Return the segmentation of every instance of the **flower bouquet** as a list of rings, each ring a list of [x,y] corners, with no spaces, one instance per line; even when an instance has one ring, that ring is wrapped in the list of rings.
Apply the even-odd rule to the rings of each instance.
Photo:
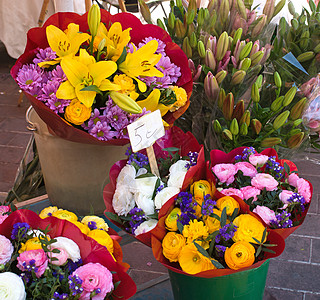
[[[260,220],[253,215],[246,213],[245,206],[237,196],[223,196],[219,198],[215,190],[215,178],[206,163],[194,167],[198,168],[198,172],[184,182],[189,184],[175,197],[170,199],[160,211],[158,225],[152,233],[152,247],[155,258],[169,269],[170,277],[174,280],[173,287],[180,281],[179,290],[173,292],[186,295],[185,290],[192,295],[205,288],[202,298],[209,298],[210,293],[221,299],[231,299],[233,294],[240,292],[242,282],[243,295],[248,298],[251,293],[255,294],[255,299],[262,299],[266,274],[257,274],[256,283],[250,281],[255,281],[249,274],[268,265],[267,259],[281,254],[284,249],[284,241],[281,236],[267,228]],[[249,292],[249,286],[255,284],[256,288]],[[247,282],[241,281],[242,275],[246,278]],[[189,283],[183,286],[182,279]],[[257,285],[262,290],[257,290]],[[235,290],[238,285],[239,291]],[[262,282],[258,283],[263,277]]]
[[[136,291],[136,287],[132,279],[126,273],[127,268],[120,264],[118,260],[122,259],[121,247],[115,247],[112,254],[108,251],[107,247],[101,244],[102,237],[98,242],[94,239],[100,235],[90,237],[81,232],[77,226],[69,221],[57,218],[63,216],[69,218],[73,217],[71,212],[49,208],[39,215],[31,211],[23,209],[12,212],[0,226],[1,250],[0,293],[4,299],[20,300],[25,299],[116,299],[129,299]],[[51,212],[58,217],[49,216]],[[83,222],[81,228],[86,226]],[[105,233],[105,230],[97,230]],[[91,220],[91,224],[96,222]]]
[[[106,207],[105,214],[114,224],[133,235],[140,241],[149,246],[151,245],[150,232],[156,225],[158,221],[158,212],[170,198],[179,193],[184,184],[185,177],[194,172],[195,166],[199,162],[204,161],[204,154],[202,149],[190,132],[185,133],[179,128],[175,126],[168,130],[163,138],[158,139],[153,146],[159,168],[160,177],[151,173],[148,158],[143,151],[132,153],[130,149],[127,151],[128,159],[119,161],[113,165],[109,173],[110,183],[106,185],[103,195]]]
[[[279,160],[276,151],[270,148],[258,153],[251,147],[249,148],[238,148],[227,154],[218,150],[211,150],[211,157],[212,171],[217,180],[217,189],[222,195],[229,196],[236,195],[246,203],[248,210],[256,213],[268,227],[276,231],[285,238],[295,231],[303,222],[309,208],[313,191],[312,185],[306,180],[298,176],[296,166],[291,161],[283,159]]]

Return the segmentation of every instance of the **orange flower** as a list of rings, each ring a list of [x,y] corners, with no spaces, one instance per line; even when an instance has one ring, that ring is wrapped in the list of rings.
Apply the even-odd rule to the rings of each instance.
[[[239,212],[240,207],[238,202],[233,198],[229,196],[224,196],[217,200],[217,205],[218,209],[222,211],[224,208],[225,207],[226,207],[226,211],[227,215],[231,216],[237,207]]]
[[[221,225],[219,220],[214,217],[212,217],[206,216],[204,220],[205,225],[207,226],[209,233],[210,234],[219,229],[220,229]],[[213,213],[221,217],[221,211],[220,211],[217,209],[213,209]]]
[[[92,238],[100,244],[106,247],[111,254],[113,253],[113,241],[109,234],[103,230],[97,229],[96,229],[89,232],[88,236]]]
[[[212,191],[211,186],[209,182],[205,180],[200,180],[193,183],[190,188],[190,191],[193,196],[195,201],[197,202],[197,206],[195,207],[196,213],[196,214],[199,218],[201,215],[201,205],[202,207],[204,197],[209,194],[210,195],[212,196]]]
[[[182,232],[183,236],[187,239],[187,244],[189,244],[198,239],[206,239],[208,236],[208,229],[202,221],[195,220],[191,220],[188,225],[185,225]]]
[[[226,263],[230,269],[236,270],[247,267],[251,266],[254,263],[255,259],[255,249],[249,242],[243,241],[239,241],[234,244],[229,248],[226,249],[224,257]]]
[[[178,216],[181,212],[180,208],[177,208],[177,207],[173,209],[166,218],[165,221],[166,229],[170,231],[177,231],[178,229],[177,224]]]
[[[173,232],[168,232],[164,238],[162,242],[163,251],[163,255],[171,262],[175,262],[178,261],[178,257],[181,251],[181,250],[185,245],[185,238],[180,234]]]

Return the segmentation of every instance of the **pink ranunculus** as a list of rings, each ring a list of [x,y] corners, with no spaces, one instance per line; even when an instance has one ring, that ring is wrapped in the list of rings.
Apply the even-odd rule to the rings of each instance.
[[[279,199],[285,204],[289,204],[288,199],[293,195],[293,191],[285,190],[283,190],[279,195]]]
[[[237,169],[237,171],[242,171],[242,172],[244,176],[248,176],[252,178],[253,177],[258,173],[256,169],[253,165],[248,162],[239,162],[235,164],[235,166]]]
[[[90,300],[90,293],[100,288],[100,292],[91,299],[98,300],[103,300],[107,294],[113,290],[112,274],[107,268],[102,265],[98,263],[88,263],[76,269],[72,274],[72,276],[76,275],[80,277],[83,282],[82,283],[83,292],[81,293],[80,300]]]
[[[260,195],[261,191],[261,190],[255,187],[251,186],[245,186],[247,187],[243,187],[239,190],[241,191],[243,195],[243,199],[247,200],[253,197],[252,203],[253,202],[257,200],[257,196]]]
[[[300,177],[295,173],[291,173],[288,177],[288,183],[292,186],[297,187],[297,181]]]
[[[273,179],[275,178],[269,174],[263,173],[259,173],[254,177],[253,177],[251,181],[251,185],[261,190],[263,190],[265,187],[267,191],[272,191],[276,189],[278,185],[278,184],[277,180]]]
[[[309,203],[311,201],[311,197],[312,197],[310,185],[307,180],[301,178],[297,180],[297,185],[298,193],[302,196],[304,197],[306,203]]]
[[[26,266],[30,266],[30,262],[30,261],[34,261],[34,264],[30,267],[34,266],[36,269],[35,273],[38,278],[44,273],[48,265],[48,261],[47,256],[44,250],[42,249],[35,249],[37,250],[33,250],[25,251],[19,255],[17,259],[18,263],[17,266],[21,271],[25,271],[27,270],[24,264],[26,262]]]
[[[54,249],[56,249],[60,251],[59,253],[52,252],[50,252],[48,253],[49,259],[51,264],[59,266],[64,265],[67,261],[69,255],[66,250],[62,248],[58,248],[52,247],[52,249],[50,248],[51,251]],[[51,258],[55,258],[58,260],[51,260]]]
[[[0,235],[0,265],[2,264],[6,264],[11,258],[14,248],[10,240],[5,237],[6,236]]]
[[[9,206],[1,205],[0,206],[0,215],[4,215],[2,214],[9,212],[10,211],[10,207]]]
[[[267,225],[270,225],[271,221],[275,221],[277,220],[276,217],[275,212],[270,209],[269,208],[264,206],[260,206],[258,205],[257,207],[253,209],[253,212],[259,215]]]
[[[227,188],[229,189],[224,189],[220,192],[226,196],[230,196],[235,195],[241,198],[242,199],[243,199],[243,195],[241,191],[239,189],[233,188]]]
[[[9,215],[0,215],[0,223],[1,225],[4,221],[8,216]]]
[[[268,156],[261,154],[256,153],[249,156],[249,161],[252,165],[256,166],[260,166],[260,167],[267,163],[267,162],[269,158]]]
[[[221,183],[231,184],[234,180],[234,176],[237,172],[237,168],[232,164],[227,164],[221,163],[223,164],[218,164],[213,167],[212,170],[213,172],[218,178]]]

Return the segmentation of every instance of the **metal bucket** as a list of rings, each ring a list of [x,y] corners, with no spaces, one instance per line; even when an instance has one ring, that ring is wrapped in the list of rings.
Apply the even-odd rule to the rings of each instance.
[[[64,209],[70,210],[80,215],[84,215],[93,212],[96,214],[102,214],[105,209],[103,197],[103,188],[109,181],[109,171],[112,165],[117,161],[125,158],[125,153],[127,146],[105,146],[77,143],[66,140],[50,134],[46,125],[37,114],[31,106],[26,113],[27,129],[33,131],[40,161],[47,193],[51,204]]]

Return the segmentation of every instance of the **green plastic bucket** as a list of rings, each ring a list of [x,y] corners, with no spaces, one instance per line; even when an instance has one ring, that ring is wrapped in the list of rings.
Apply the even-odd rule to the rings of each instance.
[[[175,300],[184,300],[195,299],[200,300],[204,299],[225,300],[233,299],[240,300],[258,300],[263,299],[264,292],[269,265],[269,260],[266,260],[261,266],[257,268],[235,273],[230,275],[211,278],[203,278],[181,274],[168,270]]]

